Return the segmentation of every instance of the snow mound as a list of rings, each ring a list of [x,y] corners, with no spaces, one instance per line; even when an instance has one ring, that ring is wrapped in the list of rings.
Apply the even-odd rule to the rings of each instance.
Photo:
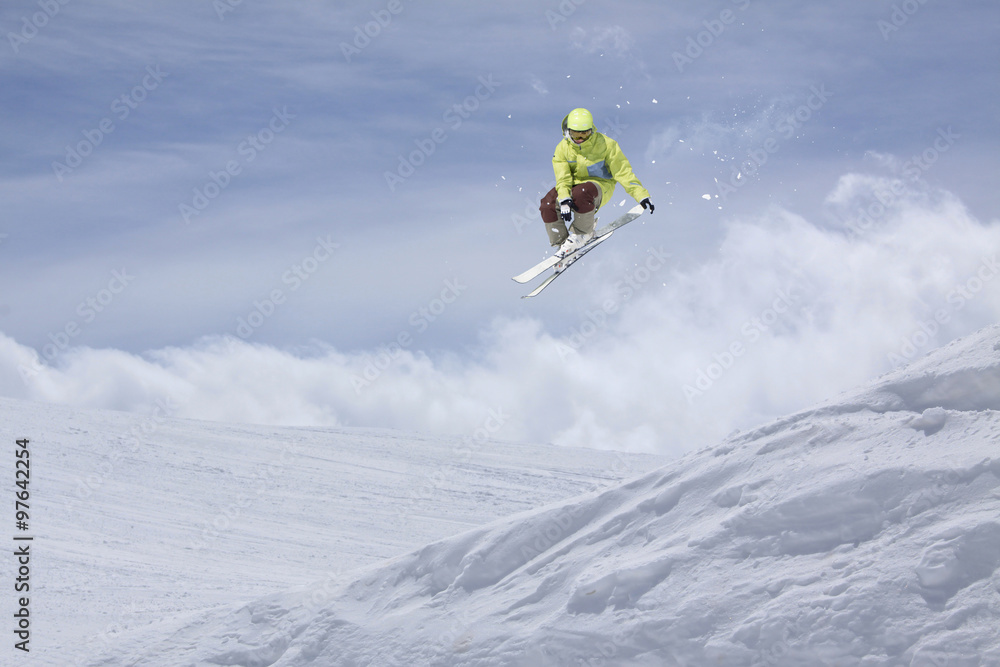
[[[859,404],[875,411],[904,410],[921,412],[930,409],[970,411],[981,410],[1000,410],[1000,325],[985,328],[970,336],[957,340],[904,368],[890,373],[875,381],[869,389],[858,394]]]
[[[310,582],[312,594],[355,580],[354,571],[492,521],[614,485],[663,465],[664,457],[508,442],[479,437],[451,438],[380,429],[270,426],[204,422],[167,417],[169,404],[149,415],[76,408],[0,398],[0,442],[31,439],[31,527],[38,529],[32,560],[41,575],[29,591],[34,621],[29,665],[79,667],[103,652],[118,648],[121,636],[165,619],[264,596]],[[16,559],[2,559],[0,569],[8,575],[17,564]]]
[[[727,440],[627,483],[483,526],[366,569],[355,582],[333,591],[305,587],[246,604],[177,620],[123,641],[117,652],[94,665],[356,666],[453,665],[546,667],[566,665],[687,666],[801,665],[911,667],[1000,666],[1000,327],[991,327],[875,381],[867,388]]]

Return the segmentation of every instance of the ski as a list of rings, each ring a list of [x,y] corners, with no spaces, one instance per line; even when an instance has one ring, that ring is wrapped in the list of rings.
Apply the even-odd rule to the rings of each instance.
[[[596,231],[594,237],[580,250],[584,250],[599,242],[616,229],[641,216],[644,210],[641,205],[636,205],[614,221]],[[559,259],[552,254],[539,263],[513,278],[514,281],[523,284],[533,279],[558,263]]]
[[[521,298],[530,298],[538,295],[559,276],[584,255],[611,236],[614,230],[612,229],[600,237],[596,237],[590,242],[574,253],[570,255],[565,266],[560,270],[555,271],[549,276],[530,293],[522,296]]]
[[[522,273],[513,277],[514,281],[522,284],[528,282],[556,264],[559,259],[554,255],[550,255],[534,266]]]

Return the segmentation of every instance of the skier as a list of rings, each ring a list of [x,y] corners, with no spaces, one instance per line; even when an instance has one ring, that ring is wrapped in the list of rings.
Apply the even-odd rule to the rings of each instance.
[[[558,248],[554,255],[562,258],[586,244],[594,235],[596,211],[605,203],[610,200],[618,182],[639,203],[652,214],[654,209],[649,197],[649,193],[634,174],[631,165],[615,140],[595,131],[592,114],[585,108],[576,108],[562,120],[563,139],[556,147],[553,158],[556,186],[541,200],[540,211],[551,245]]]

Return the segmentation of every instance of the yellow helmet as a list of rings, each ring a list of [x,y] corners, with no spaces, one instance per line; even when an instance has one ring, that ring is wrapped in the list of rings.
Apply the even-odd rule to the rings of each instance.
[[[567,129],[578,131],[592,130],[594,126],[592,114],[586,108],[576,108],[570,112],[567,118],[566,125]]]

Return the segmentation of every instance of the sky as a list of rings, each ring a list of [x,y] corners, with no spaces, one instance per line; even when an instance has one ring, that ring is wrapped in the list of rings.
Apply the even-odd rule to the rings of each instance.
[[[992,1],[708,2],[333,2],[204,0],[141,3],[39,0],[7,2],[0,11],[0,199],[0,394],[18,398],[213,420],[380,427],[636,450],[677,453],[842,391],[996,320],[1000,312],[993,248],[997,248],[1000,7]],[[563,115],[579,105],[591,109],[599,130],[618,140],[656,206],[534,300],[520,299],[528,289],[509,280],[549,251],[536,204],[553,183],[551,160]],[[599,215],[605,223],[634,204],[620,187]]]

